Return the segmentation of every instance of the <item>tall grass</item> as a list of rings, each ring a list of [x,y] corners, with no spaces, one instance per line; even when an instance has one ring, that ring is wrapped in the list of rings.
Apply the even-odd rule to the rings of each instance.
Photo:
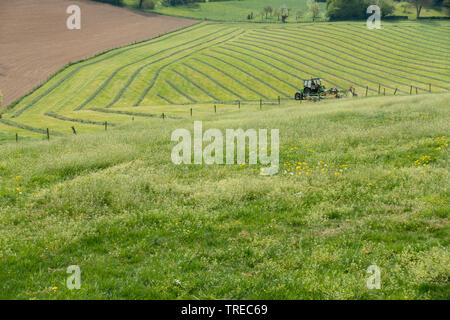
[[[170,161],[171,133],[176,128],[192,128],[192,120],[163,120],[153,118],[132,122],[104,133],[86,134],[46,141],[1,144],[0,178],[0,298],[47,299],[67,298],[128,299],[200,298],[263,299],[359,299],[382,298],[418,299],[448,299],[449,255],[449,162],[448,143],[450,94],[436,94],[407,97],[375,97],[364,99],[322,102],[314,104],[288,104],[262,111],[241,109],[218,115],[202,115],[205,128],[280,128],[280,173],[271,177],[260,177],[257,166],[217,165],[175,165]],[[80,265],[82,273],[82,290],[68,290],[65,286],[67,266]],[[376,264],[381,270],[381,290],[369,290],[366,286],[368,265]]]

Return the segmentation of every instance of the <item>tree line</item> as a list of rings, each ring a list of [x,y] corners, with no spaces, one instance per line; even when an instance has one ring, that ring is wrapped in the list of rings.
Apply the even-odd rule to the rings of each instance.
[[[395,2],[402,2],[401,6],[405,14],[410,6],[416,10],[416,18],[420,18],[423,9],[433,7],[442,8],[447,11],[450,7],[450,0],[327,0],[326,6],[327,12],[327,16],[332,20],[363,19],[367,17],[366,11],[369,5],[375,4],[379,6],[383,16],[387,16],[393,14],[396,7]]]

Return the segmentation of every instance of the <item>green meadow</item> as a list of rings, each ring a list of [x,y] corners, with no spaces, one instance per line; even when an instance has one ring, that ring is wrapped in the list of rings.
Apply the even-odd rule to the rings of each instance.
[[[289,10],[289,16],[287,20],[289,22],[312,21],[308,14],[307,0],[274,0],[265,2],[260,0],[247,0],[243,1],[233,1],[213,2],[197,3],[189,5],[170,7],[165,7],[158,4],[153,12],[169,15],[189,17],[199,19],[229,21],[248,21],[247,15],[254,13],[252,21],[257,21],[281,22],[281,18],[272,14],[267,16],[263,13],[263,8],[269,5],[274,9],[279,9],[284,6]],[[325,18],[325,3],[319,3],[322,10],[322,19]],[[133,1],[129,1],[128,4],[133,5]]]
[[[105,121],[112,127],[138,119],[169,117],[189,117],[191,107],[194,112],[209,113],[216,104],[222,110],[233,109],[239,104],[253,106],[262,100],[264,104],[292,101],[295,93],[302,84],[302,79],[313,77],[323,78],[327,87],[349,88],[354,87],[359,96],[402,95],[448,92],[450,88],[449,36],[449,22],[384,22],[382,30],[369,30],[363,22],[310,23],[298,24],[268,24],[201,22],[190,27],[130,46],[110,51],[98,56],[66,67],[33,92],[8,107],[0,120],[0,131],[12,134],[45,137],[47,127],[52,135],[72,135],[72,125],[80,133],[104,130]]]
[[[46,141],[36,139],[2,144],[0,164],[0,298],[43,299],[448,299],[450,267],[449,242],[449,171],[450,93],[395,97],[374,97],[327,101],[312,103],[286,102],[273,106],[250,106],[193,114],[193,118],[140,118],[102,132],[68,135]],[[193,120],[203,120],[204,129],[263,128],[280,129],[280,171],[274,176],[260,176],[259,165],[174,165],[171,161],[171,134],[177,127],[192,130]],[[81,289],[69,291],[66,286],[66,267],[77,264],[81,269]],[[366,285],[369,275],[365,270],[374,263],[381,269],[381,290],[369,290]]]

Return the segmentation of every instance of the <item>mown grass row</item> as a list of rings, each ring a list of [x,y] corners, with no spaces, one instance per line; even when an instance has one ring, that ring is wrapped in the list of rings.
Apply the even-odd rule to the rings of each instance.
[[[407,74],[415,78],[409,78],[401,76],[396,72],[396,76],[409,80],[428,85],[430,82],[425,82],[418,79],[424,78],[434,80],[448,84],[450,83],[442,78],[449,78],[450,74],[435,72],[432,74],[438,74],[444,77],[439,78],[426,73],[426,70],[413,68],[416,72],[409,71],[404,69],[404,65],[402,69],[394,67],[397,66],[396,61],[384,59],[380,59],[378,55],[374,57],[364,52],[367,50],[360,50],[358,54],[354,54],[354,51],[349,47],[350,43],[346,41],[346,46],[328,45],[323,42],[308,39],[308,45],[318,51],[326,53],[335,52],[339,54],[340,59],[346,59],[346,57],[352,58],[352,60],[356,60],[366,62],[366,66],[372,65],[377,67],[384,68]],[[304,38],[297,33],[286,33],[282,35],[265,31],[265,35],[270,35],[286,41],[300,41]],[[445,89],[444,87],[437,85],[437,87]]]
[[[182,60],[206,49],[207,48],[201,48],[180,57],[169,62],[160,67],[157,71],[150,84],[146,87],[136,103],[134,103],[134,106],[139,106],[144,100],[151,90],[158,79],[159,74],[166,68],[174,63]],[[214,38],[208,42],[205,42],[208,44],[208,48],[214,45],[218,45],[225,42],[229,41],[239,36],[245,32],[243,31],[238,33],[233,35],[233,36],[215,43],[213,41],[220,39],[231,34],[235,33],[236,29],[229,32],[224,35],[218,36]],[[191,46],[193,47],[199,47],[198,46]]]
[[[194,31],[200,28],[203,28],[207,26],[207,23],[203,24],[200,24],[183,28],[185,30],[179,30],[174,33],[169,33],[161,39],[146,41],[143,44],[126,47],[125,49],[116,51],[118,49],[112,50],[112,54],[108,54],[111,50],[99,55],[100,59],[87,63],[77,67],[69,72],[60,79],[53,85],[40,94],[22,108],[15,112],[13,116],[15,118],[19,116],[24,112],[61,85],[61,84],[69,79],[81,70],[90,66],[107,61],[113,58],[133,50],[139,49],[139,48],[156,44],[160,42],[165,41],[172,38],[183,34],[187,32]],[[106,57],[101,57],[106,54]]]
[[[167,56],[154,60],[151,60],[153,57],[174,49],[178,49],[185,46],[188,43],[183,43],[179,45],[171,47],[155,53],[151,55],[130,63],[115,70],[101,86],[85,101],[79,106],[74,110],[80,110],[90,103],[91,101],[95,99],[100,92],[113,80],[120,71],[130,66],[146,60],[150,60],[151,61],[139,67],[131,76],[123,88],[119,92],[110,104],[106,105],[109,107],[119,100],[122,95],[125,91],[133,82],[140,73],[146,68],[161,61],[164,61],[165,59],[172,60],[171,58],[180,53],[205,44],[209,43],[223,36],[218,36],[218,37],[204,41],[198,44],[194,44],[185,48],[172,52]],[[197,38],[190,43],[207,38],[215,33],[209,33],[201,37]],[[228,28],[224,28],[218,32],[220,32]]]
[[[434,92],[448,92],[450,88],[450,73],[447,49],[450,42],[445,35],[445,24],[384,23],[382,30],[370,31],[362,23],[335,23],[288,25],[201,23],[169,35],[128,47],[115,50],[68,68],[53,78],[45,85],[19,103],[14,111],[4,117],[34,128],[33,120],[40,124],[53,119],[63,122],[54,123],[54,129],[62,129],[64,121],[78,122],[77,112],[84,112],[81,123],[96,128],[102,119],[88,119],[92,114],[87,110],[126,110],[130,107],[146,108],[167,105],[167,114],[173,105],[198,105],[223,103],[269,101],[291,98],[302,85],[302,80],[311,77],[323,78],[327,86],[347,89],[353,85],[361,95],[367,89],[369,94],[409,94],[412,86],[420,92],[427,92],[430,84]],[[418,31],[417,37],[411,38]]]

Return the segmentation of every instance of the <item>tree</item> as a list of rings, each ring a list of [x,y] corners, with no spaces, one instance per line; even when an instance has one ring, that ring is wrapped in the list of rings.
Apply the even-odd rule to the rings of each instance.
[[[395,5],[393,1],[394,0],[378,0],[378,3],[377,3],[381,10],[381,13],[383,17],[387,16],[391,14],[395,11]]]
[[[404,10],[402,12],[405,14],[407,14],[411,5],[409,4],[411,3],[408,3],[404,2],[406,3],[401,3],[400,7]]]
[[[268,14],[272,14],[273,10],[273,8],[269,5],[268,5],[264,7],[263,10],[265,14],[267,20],[268,17]]]
[[[278,21],[280,20],[281,12],[279,9],[275,8],[273,11],[273,15],[277,17],[277,21]]]
[[[308,10],[309,14],[312,18],[313,22],[318,18],[320,17],[320,7],[318,3],[313,0],[308,0]]]
[[[422,9],[425,7],[431,6],[433,3],[433,1],[431,0],[408,0],[416,9],[416,18],[419,20]]]

